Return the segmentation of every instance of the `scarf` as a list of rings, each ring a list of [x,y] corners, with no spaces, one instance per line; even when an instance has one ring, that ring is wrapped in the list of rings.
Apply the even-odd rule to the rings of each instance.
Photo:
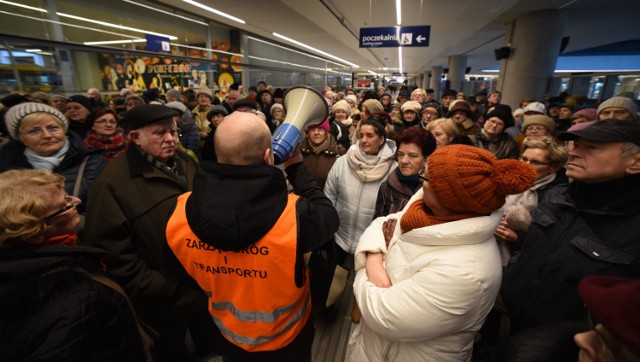
[[[437,216],[430,214],[431,210],[425,205],[423,199],[418,199],[408,207],[401,219],[400,224],[402,232],[405,233],[415,229],[450,222],[475,217],[480,216],[476,214],[464,214],[445,216]]]
[[[533,187],[519,194],[513,195],[507,195],[505,203],[505,207],[513,205],[519,205],[524,207],[530,211],[537,206],[539,201],[538,197],[537,190],[542,188],[555,180],[556,176],[556,172],[543,177],[539,179],[534,182]]]
[[[86,137],[83,142],[83,143],[88,150],[93,150],[97,149],[102,151],[103,156],[109,161],[113,160],[119,154],[126,150],[127,146],[127,139],[124,135],[124,130],[119,126],[113,136],[103,136],[92,130],[89,130]]]
[[[77,246],[77,233],[72,233],[54,236],[47,239],[42,243],[38,246],[58,246],[62,245],[67,246]]]
[[[66,155],[68,151],[70,146],[69,141],[65,139],[65,142],[62,148],[57,152],[47,157],[38,155],[31,149],[27,147],[23,153],[32,167],[37,170],[44,169],[51,171],[55,168],[59,166]]]
[[[382,178],[388,173],[391,164],[390,159],[381,157],[381,155],[387,147],[385,142],[381,148],[377,155],[368,155],[361,151],[358,143],[349,148],[346,155],[347,157],[348,164],[354,175],[362,182],[368,182],[380,180]]]
[[[406,176],[403,175],[400,170],[398,166],[395,172],[397,177],[400,182],[405,184],[409,186],[411,189],[416,190],[421,183],[422,183],[422,179],[420,179],[418,175]]]
[[[316,145],[308,139],[307,139],[309,147],[313,153],[317,155],[323,152],[329,148],[331,142],[329,133],[323,142],[319,145]]]
[[[139,147],[136,144],[136,147],[139,151],[145,160],[150,163],[153,167],[157,169],[175,181],[181,186],[185,188],[187,187],[187,183],[186,176],[182,175],[183,170],[179,169],[179,164],[176,160],[175,156],[169,159],[166,164],[161,162],[153,157],[153,156],[145,152]]]
[[[351,117],[348,117],[347,119],[340,121],[339,122],[344,125],[344,126],[349,127],[352,125],[353,121]]]

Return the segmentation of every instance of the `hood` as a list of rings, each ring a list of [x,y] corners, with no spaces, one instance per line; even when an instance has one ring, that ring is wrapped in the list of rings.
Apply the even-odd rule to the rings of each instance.
[[[201,241],[223,250],[237,251],[254,243],[260,239],[273,227],[287,204],[287,186],[283,171],[276,167],[264,165],[252,166],[244,166],[221,164],[210,162],[201,162],[201,169],[196,176],[193,183],[193,191],[186,204],[186,215],[190,228]]]

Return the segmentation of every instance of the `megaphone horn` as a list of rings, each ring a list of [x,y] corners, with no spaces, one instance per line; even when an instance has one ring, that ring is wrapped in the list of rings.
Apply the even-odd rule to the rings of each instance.
[[[325,99],[319,92],[312,88],[307,86],[296,86],[289,89],[284,96],[284,108],[286,112],[286,118],[273,134],[272,141],[275,163],[280,164],[288,159],[297,145],[302,141],[302,132],[309,126],[321,124],[329,116],[328,105]]]

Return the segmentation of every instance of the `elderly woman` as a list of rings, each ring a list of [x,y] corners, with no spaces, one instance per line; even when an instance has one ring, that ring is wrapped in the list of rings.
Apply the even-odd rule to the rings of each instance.
[[[513,139],[519,147],[520,147],[525,139],[532,139],[544,137],[552,137],[556,128],[556,124],[553,119],[545,115],[535,114],[537,115],[532,115],[526,116],[522,126],[522,133]]]
[[[338,158],[328,174],[324,192],[336,208],[341,220],[341,224],[335,238],[340,250],[339,262],[343,262],[348,254],[354,254],[360,235],[373,219],[378,189],[380,185],[392,171],[396,164],[394,157],[396,149],[395,142],[386,138],[385,123],[384,118],[377,116],[360,122],[359,137],[358,142],[350,147],[345,156]]]
[[[437,119],[442,117],[442,111],[438,103],[434,102],[427,102],[422,109],[421,114],[421,123],[422,127],[426,129],[429,123]]]
[[[398,164],[394,172],[390,173],[386,181],[381,184],[378,194],[374,218],[401,211],[409,200],[422,185],[422,181],[419,176],[429,155],[436,149],[436,141],[433,135],[428,131],[420,127],[410,127],[401,132],[396,139],[397,150],[396,155],[396,160]]]
[[[104,108],[92,114],[87,122],[90,128],[83,142],[87,150],[99,150],[108,162],[112,161],[114,158],[126,150],[128,142],[127,136],[122,128],[118,124],[118,117],[112,109],[108,108]]]
[[[327,177],[338,156],[338,150],[335,139],[330,132],[329,121],[325,120],[322,124],[308,127],[305,132],[305,136],[301,144],[301,152],[303,156],[303,162],[320,188],[324,188]]]
[[[538,138],[526,139],[523,144],[523,151],[520,160],[533,166],[536,173],[536,179],[532,187],[520,194],[507,196],[505,207],[505,216],[496,232],[500,246],[503,266],[507,264],[512,254],[518,247],[518,240],[522,239],[520,234],[524,233],[528,229],[529,219],[524,212],[528,213],[540,203],[548,201],[565,191],[569,181],[565,173],[564,166],[568,158],[567,149],[555,142],[553,138],[547,136]]]
[[[132,308],[127,297],[119,286],[104,275],[100,258],[105,254],[100,250],[76,245],[75,228],[80,221],[76,207],[80,200],[64,191],[64,178],[44,170],[12,170],[0,174],[0,276],[0,298],[2,305],[0,312],[0,348],[4,360],[55,361],[105,360],[132,361],[146,361],[145,349]]]
[[[362,321],[355,328],[352,336],[353,346],[351,359],[355,361],[470,361],[474,338],[493,306],[501,281],[498,250],[493,234],[501,218],[506,195],[521,192],[530,187],[536,177],[532,167],[516,160],[497,160],[491,152],[464,145],[454,145],[437,149],[428,159],[422,187],[401,212],[376,219],[364,232],[357,247],[355,259],[357,273],[354,283],[354,293],[362,312]]]
[[[411,101],[417,102],[418,103],[422,106],[426,101],[426,97],[427,97],[425,89],[417,88],[411,92]]]
[[[83,138],[85,137],[90,127],[87,123],[89,116],[94,109],[92,101],[88,97],[81,95],[75,95],[67,98],[66,111],[66,116],[69,122],[69,130],[75,132]]]
[[[458,134],[468,136],[474,135],[479,132],[479,128],[476,124],[472,119],[473,113],[470,106],[468,102],[461,100],[457,100],[451,103],[447,116],[452,119],[455,123],[458,129]]]
[[[75,132],[68,132],[68,122],[64,115],[52,107],[38,103],[21,103],[10,108],[5,117],[5,123],[11,137],[12,141],[1,149],[0,166],[0,172],[13,169],[46,169],[65,176],[65,189],[68,194],[78,197],[86,204],[88,192],[92,182],[106,165],[106,161],[99,151],[87,151],[84,147],[81,139]]]
[[[436,147],[439,148],[451,144],[457,135],[457,127],[455,123],[449,118],[439,118],[429,123],[426,128],[432,133],[435,139],[436,143]]]
[[[504,133],[505,129],[513,125],[513,117],[510,111],[496,106],[495,109],[487,114],[485,122],[482,129],[478,131],[475,135],[469,136],[474,145],[489,151],[495,155],[499,159],[504,159],[508,158],[515,159],[519,158],[518,148],[515,142],[508,134]]]
[[[351,145],[357,141],[357,122],[354,122],[350,115],[351,115],[351,107],[348,102],[344,100],[340,100],[333,105],[331,109],[332,123],[339,123],[340,125],[331,126],[332,133],[336,139],[340,148],[340,155],[344,154]]]
[[[395,132],[398,135],[406,128],[420,125],[420,114],[422,110],[422,106],[418,102],[412,101],[408,101],[403,103],[401,107],[401,123],[394,123]]]

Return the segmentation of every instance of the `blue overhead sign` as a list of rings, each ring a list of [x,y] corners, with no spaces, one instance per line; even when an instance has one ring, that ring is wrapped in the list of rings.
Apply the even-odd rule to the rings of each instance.
[[[146,40],[146,49],[150,51],[157,51],[170,52],[171,48],[170,39],[167,37],[163,37],[150,34],[145,34]]]
[[[429,44],[430,26],[398,26],[394,27],[386,27],[364,28],[360,28],[359,48],[365,48],[388,47],[427,47]]]

